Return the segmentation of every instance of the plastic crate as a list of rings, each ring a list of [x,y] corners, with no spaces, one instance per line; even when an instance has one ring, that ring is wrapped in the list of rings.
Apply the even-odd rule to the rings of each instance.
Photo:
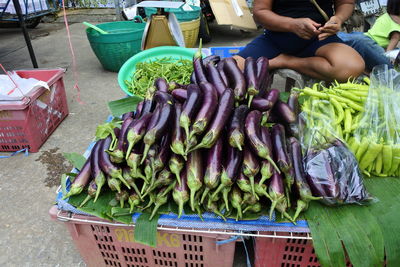
[[[68,108],[63,77],[65,69],[41,69],[37,70],[24,70],[16,71],[21,78],[34,78],[49,83],[50,91],[42,87],[27,95],[25,99],[20,101],[0,101],[0,151],[10,152],[28,148],[30,152],[37,152],[42,145],[62,121],[68,114]]]
[[[236,54],[245,47],[211,47],[209,48],[210,50],[212,55],[217,55],[221,57],[221,58],[225,58],[230,57]]]
[[[85,262],[89,266],[149,267],[158,266],[181,267],[205,267],[210,266],[227,267],[231,267],[233,264],[235,249],[235,242],[229,242],[217,246],[216,241],[230,237],[225,235],[221,237],[216,234],[191,233],[182,231],[158,230],[157,248],[150,247],[140,244],[134,242],[134,226],[107,222],[96,217],[73,214],[73,220],[65,220],[64,223],[70,233],[75,244]],[[50,215],[54,220],[68,217],[67,213],[62,217],[58,215],[57,207],[53,206],[49,211]]]

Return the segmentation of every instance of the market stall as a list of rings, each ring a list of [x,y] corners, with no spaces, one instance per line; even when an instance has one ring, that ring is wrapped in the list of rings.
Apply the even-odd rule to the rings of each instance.
[[[394,70],[376,69],[372,76],[342,83],[315,83],[309,87],[295,88],[288,95],[271,87],[268,60],[247,58],[244,70],[240,71],[232,57],[204,56],[200,51],[174,47],[163,50],[155,48],[138,54],[126,62],[119,72],[119,83],[129,97],[108,104],[113,115],[98,127],[95,140],[88,148],[84,156],[69,156],[76,168],[74,172],[64,175],[57,196],[58,211],[54,206],[50,212],[51,216],[65,222],[82,256],[88,265],[138,266],[232,266],[235,241],[248,236],[255,238],[255,265],[260,266],[282,266],[286,264],[336,266],[345,266],[347,261],[358,266],[398,266],[400,241],[393,233],[397,229],[399,181],[395,177],[399,176],[398,139],[398,85],[392,82],[400,77]]]

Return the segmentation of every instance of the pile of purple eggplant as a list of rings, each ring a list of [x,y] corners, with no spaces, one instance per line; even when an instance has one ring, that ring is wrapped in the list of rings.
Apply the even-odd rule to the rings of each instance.
[[[102,189],[116,191],[116,198],[122,207],[129,205],[131,213],[135,208],[143,210],[152,208],[152,217],[156,214],[159,207],[167,203],[171,197],[179,207],[178,217],[182,215],[185,205],[200,216],[205,211],[212,212],[224,219],[230,217],[242,219],[245,213],[258,214],[269,210],[271,217],[274,210],[280,211],[281,215],[294,222],[302,210],[306,209],[310,200],[319,199],[312,196],[311,191],[305,179],[300,146],[293,131],[297,122],[298,112],[298,93],[291,94],[287,103],[279,100],[280,92],[276,89],[269,89],[271,83],[268,68],[268,59],[262,57],[257,60],[246,58],[244,70],[240,70],[234,58],[221,59],[217,56],[210,56],[203,59],[200,53],[195,53],[193,60],[194,71],[189,85],[182,85],[172,82],[168,83],[161,77],[157,79],[142,102],[138,104],[136,111],[124,114],[121,128],[114,129],[119,141],[115,148],[110,147],[111,137],[97,141],[86,163],[73,183],[67,196],[78,194],[86,187],[88,196],[82,205],[89,201],[96,201]],[[298,207],[293,218],[287,211],[292,205]]]

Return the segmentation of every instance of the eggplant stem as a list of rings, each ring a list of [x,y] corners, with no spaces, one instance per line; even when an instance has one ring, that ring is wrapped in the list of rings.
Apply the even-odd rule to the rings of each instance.
[[[124,206],[124,201],[121,197],[120,202],[120,207],[123,208]]]
[[[120,180],[121,180],[122,183],[129,189],[131,189],[131,187],[127,182],[122,176],[123,175],[119,175],[116,177]]]
[[[253,196],[257,197],[256,193],[255,192],[254,176],[250,176],[249,178],[251,187],[251,189]]]
[[[236,208],[237,210],[237,214],[236,221],[238,221],[238,217],[240,219],[242,219],[242,211],[240,206],[239,204]]]
[[[83,200],[85,201],[82,201],[82,202],[79,206],[80,209],[82,207],[93,197],[89,195]]]
[[[235,138],[234,139],[234,143],[239,150],[242,151],[243,148],[242,147],[239,141]]]
[[[191,208],[194,213],[195,209],[194,202],[195,198],[195,195],[196,191],[191,189],[190,190],[190,202]]]
[[[248,108],[250,108],[252,102],[254,97],[254,95],[250,95],[249,98],[248,104]]]
[[[203,219],[201,211],[199,206],[196,206],[196,210],[201,220],[204,222],[204,219]]]
[[[206,187],[202,195],[200,202],[202,204],[203,203],[205,198],[209,192],[210,190],[210,188]]]
[[[265,159],[269,161],[277,172],[280,174],[281,172],[277,165],[276,164],[270,156],[267,156]]]
[[[228,195],[231,188],[232,187],[227,188],[229,187],[225,187],[222,193],[223,193],[223,199],[227,210],[229,213],[229,208]]]
[[[307,205],[306,202],[302,201],[303,200],[298,200],[297,202],[297,206],[293,219],[293,221],[296,221],[297,218],[303,210],[305,210]]]
[[[226,221],[226,219],[222,213],[221,213],[217,210],[213,210],[214,213],[219,216],[225,221]]]
[[[142,160],[141,158],[140,165],[141,165],[143,164],[147,156],[148,152],[150,148],[150,145],[146,144],[145,145],[144,150],[142,156]]]
[[[69,192],[62,198],[63,200],[71,196],[80,194],[83,190],[83,187],[81,186],[75,186],[75,187],[72,185]]]
[[[134,145],[134,144],[133,142],[129,142],[129,144],[126,152],[125,159],[126,160],[128,160],[130,154]]]
[[[219,192],[223,189],[224,189],[225,185],[221,183],[214,193],[212,194],[211,199],[214,199]]]
[[[278,202],[278,200],[273,200],[271,204],[269,216],[270,218],[269,217],[270,221],[272,217],[272,214]]]
[[[161,205],[157,204],[156,204],[149,219],[149,220],[153,220],[152,219],[155,215]]]
[[[94,204],[96,202],[98,198],[101,191],[101,189],[103,185],[98,185],[95,196],[94,200]]]
[[[184,203],[183,203],[182,199],[179,199],[178,208],[178,218],[180,218],[182,214],[183,210]]]
[[[177,172],[175,174],[177,181],[179,185],[180,187],[181,185],[181,179],[180,174],[181,173]]]
[[[141,201],[142,199],[141,192],[140,191],[136,185],[135,183],[131,183],[133,184],[131,185],[136,193],[137,193],[140,199]]]

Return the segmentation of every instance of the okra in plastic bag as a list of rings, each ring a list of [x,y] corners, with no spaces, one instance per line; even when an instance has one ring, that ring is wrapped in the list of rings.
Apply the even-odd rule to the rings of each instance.
[[[368,96],[360,122],[354,133],[354,137],[349,139],[349,145],[356,157],[360,165],[360,168],[365,174],[384,177],[389,176],[400,176],[400,78],[400,74],[392,69],[388,69],[387,66],[379,66],[374,68],[371,77],[371,84]]]
[[[357,160],[353,154],[342,140],[340,131],[341,127],[337,127],[332,106],[328,101],[317,99],[311,97],[303,103],[304,108],[301,117],[305,124],[301,129],[301,141],[304,157],[303,161],[306,179],[314,196],[318,197],[322,197],[321,201],[328,205],[353,204],[364,204],[372,200],[364,185],[363,178]]]

